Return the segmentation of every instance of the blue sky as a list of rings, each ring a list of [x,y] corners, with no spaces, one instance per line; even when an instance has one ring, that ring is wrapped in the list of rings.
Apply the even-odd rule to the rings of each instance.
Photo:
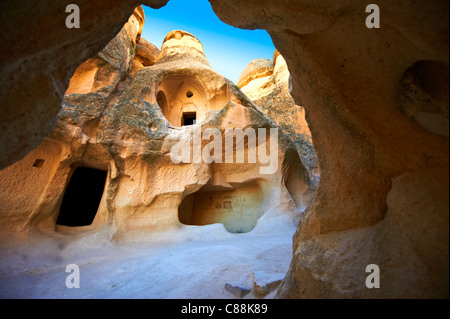
[[[275,48],[269,35],[265,30],[243,30],[225,24],[216,16],[208,0],[195,0],[191,1],[181,0],[170,0],[166,6],[156,10],[143,5],[146,19],[142,35],[147,40],[160,48],[165,37],[169,32],[178,29],[186,31],[197,37],[203,45],[206,57],[215,71],[236,83],[240,74],[251,60],[262,58],[272,59]]]

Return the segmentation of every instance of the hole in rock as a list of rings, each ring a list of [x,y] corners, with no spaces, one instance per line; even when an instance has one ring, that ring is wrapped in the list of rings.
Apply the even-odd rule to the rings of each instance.
[[[404,113],[420,126],[433,133],[443,136],[449,137],[449,90],[448,86],[449,74],[448,64],[443,62],[430,60],[425,60],[417,62],[406,70],[399,84],[397,95],[397,104]]]
[[[297,153],[290,151],[285,154],[285,158],[283,162],[283,177],[284,185],[289,193],[297,208],[303,211],[307,208],[309,194],[308,189],[308,180],[309,178],[308,173],[304,167]]]
[[[187,97],[189,98],[193,97],[194,94],[192,93],[194,92],[188,91],[186,94]]]
[[[66,226],[75,227],[91,225],[96,215],[103,193],[107,174],[106,171],[85,167],[77,167],[71,177],[65,192],[56,224]]]
[[[256,225],[257,220],[264,214],[263,207],[264,195],[258,180],[232,185],[235,187],[229,187],[210,185],[205,185],[198,191],[185,197],[178,209],[178,213],[179,221],[186,225],[192,225],[201,226],[219,223],[223,223],[228,232],[233,233],[246,233],[251,231]]]
[[[166,96],[163,91],[159,91],[157,94],[157,102],[160,107],[163,114],[167,112],[167,100]]]
[[[33,165],[33,167],[40,168],[42,168],[45,162],[45,160],[43,159],[36,159]]]
[[[184,113],[183,114],[183,126],[188,126],[196,124],[196,113],[194,112],[186,112]]]

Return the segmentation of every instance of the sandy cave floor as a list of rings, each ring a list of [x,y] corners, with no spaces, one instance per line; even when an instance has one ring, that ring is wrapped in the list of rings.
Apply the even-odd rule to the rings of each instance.
[[[14,247],[3,247],[0,251],[0,298],[123,298],[182,299],[211,298],[222,299],[235,297],[224,289],[225,283],[241,283],[253,273],[257,273],[269,278],[283,278],[289,267],[292,255],[292,237],[296,228],[291,222],[278,219],[276,227],[265,225],[257,226],[252,232],[245,234],[229,234],[221,224],[205,226],[187,226],[177,231],[169,231],[142,238],[114,243],[104,240],[97,234],[69,242],[56,238],[49,239],[26,246]],[[80,269],[80,288],[68,289],[65,284],[66,277],[70,274],[64,271],[68,264],[77,264]],[[256,298],[253,291],[244,298]],[[265,297],[274,297],[274,291]]]

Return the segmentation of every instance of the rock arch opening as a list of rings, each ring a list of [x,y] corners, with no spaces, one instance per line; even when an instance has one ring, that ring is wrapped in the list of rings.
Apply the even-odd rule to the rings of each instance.
[[[103,194],[106,182],[107,172],[103,170],[86,167],[78,167],[75,168],[65,191],[56,223],[57,225],[73,227],[87,226],[92,224],[97,213]]]
[[[296,99],[313,105],[308,113],[316,138],[324,178],[311,209],[294,239],[294,252],[308,252],[293,254],[292,264],[278,296],[286,298],[413,298],[448,297],[448,140],[423,133],[420,125],[416,128],[406,122],[395,108],[394,93],[404,70],[396,70],[418,59],[443,59],[448,62],[448,1],[414,1],[406,8],[402,1],[384,7],[387,27],[381,32],[366,29],[363,24],[366,14],[358,2],[334,2],[330,8],[330,1],[296,1],[265,4],[253,2],[224,1],[211,1],[220,18],[237,27],[268,29],[286,56],[293,77]],[[45,1],[38,13],[33,6],[23,6],[21,2],[3,2],[2,13],[9,18],[1,20],[15,32],[4,32],[6,69],[2,71],[2,113],[0,125],[4,130],[0,166],[7,167],[32,150],[53,127],[56,114],[61,104],[62,89],[75,65],[83,58],[100,50],[117,32],[121,22],[127,18],[120,11],[129,12],[138,2],[123,1],[102,11],[102,19],[95,9],[101,6],[102,1],[83,1],[83,11],[89,14],[83,20],[87,25],[76,32],[60,26],[63,21],[56,12],[65,13],[58,2]],[[367,262],[381,262],[386,285],[381,289],[367,289],[356,274],[363,273]],[[421,121],[422,107],[402,105],[403,111],[411,106],[414,119],[425,125],[429,120]],[[26,50],[20,50],[24,39],[40,38],[40,41],[29,41]],[[32,168],[36,174],[47,170],[50,159],[43,157],[47,162],[40,170]],[[159,8],[164,1],[145,1]],[[7,211],[4,218],[17,218],[12,211]],[[34,121],[25,121],[20,115],[26,114]],[[39,282],[35,287],[44,287],[44,292],[50,290]],[[182,11],[182,16],[194,16]],[[65,39],[64,44],[53,39]],[[25,200],[35,195],[31,191]],[[27,16],[32,19],[14,19]]]
[[[177,127],[196,124],[202,121],[206,118],[209,111],[208,103],[204,86],[197,80],[193,78],[183,78],[169,78],[164,80],[159,84],[157,96],[157,102],[163,114],[172,126]]]

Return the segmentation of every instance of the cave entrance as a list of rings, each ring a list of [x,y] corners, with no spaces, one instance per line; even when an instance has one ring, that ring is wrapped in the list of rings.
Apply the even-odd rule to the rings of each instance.
[[[183,114],[182,125],[185,126],[195,125],[196,123],[196,112],[184,112]]]
[[[203,226],[222,222],[229,233],[246,233],[251,231],[255,227],[258,220],[263,214],[263,206],[264,198],[261,186],[261,181],[254,180],[243,183],[236,183],[232,186],[228,187],[207,184],[198,191],[185,197],[178,209],[178,217],[180,222],[187,225]]]
[[[107,175],[106,171],[85,167],[79,167],[74,170],[63,197],[59,215],[56,224],[59,225],[73,227],[77,227],[91,225],[97,213],[104,190]]]

